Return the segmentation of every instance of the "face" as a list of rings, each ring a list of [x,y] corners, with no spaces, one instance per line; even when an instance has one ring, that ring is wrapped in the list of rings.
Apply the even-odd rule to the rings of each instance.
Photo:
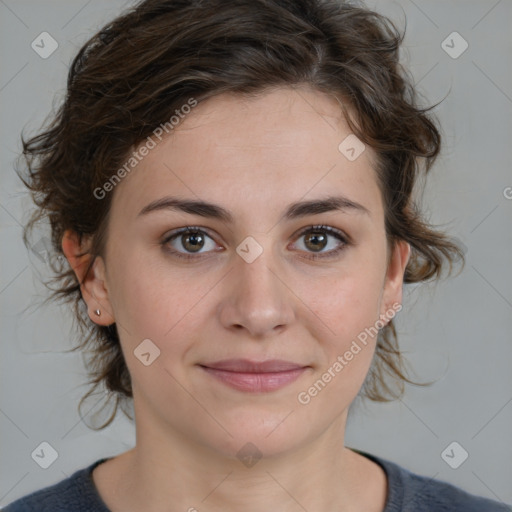
[[[93,272],[84,285],[92,320],[106,325],[116,322],[126,363],[132,378],[137,427],[158,436],[173,436],[232,457],[249,441],[266,455],[297,449],[322,438],[325,433],[342,429],[348,408],[366,377],[375,350],[376,336],[364,335],[401,300],[402,277],[409,254],[408,244],[398,244],[391,255],[387,253],[383,204],[373,167],[371,150],[368,146],[357,158],[341,144],[351,133],[335,99],[313,90],[281,88],[250,99],[224,94],[197,105],[164,140],[154,147],[114,189],[105,258],[96,258]],[[154,204],[171,196],[174,200],[206,202],[216,207],[184,208]],[[341,207],[307,208],[290,205],[324,200],[330,197],[339,198]],[[92,313],[97,307],[103,311],[100,318]]]

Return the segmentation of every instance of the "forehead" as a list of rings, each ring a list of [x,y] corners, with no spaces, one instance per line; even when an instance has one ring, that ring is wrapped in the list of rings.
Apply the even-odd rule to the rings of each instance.
[[[307,88],[278,88],[253,97],[230,94],[221,94],[197,105],[181,119],[178,125],[141,160],[130,174],[115,188],[113,209],[122,208],[125,215],[134,218],[147,203],[169,194],[224,204],[228,201],[235,214],[238,205],[241,214],[245,210],[254,216],[254,209],[263,212],[304,198],[330,195],[336,190],[356,201],[370,203],[373,209],[378,205],[380,196],[373,169],[374,153],[368,146],[353,162],[340,149],[340,144],[354,136],[342,114],[340,105],[335,98]]]

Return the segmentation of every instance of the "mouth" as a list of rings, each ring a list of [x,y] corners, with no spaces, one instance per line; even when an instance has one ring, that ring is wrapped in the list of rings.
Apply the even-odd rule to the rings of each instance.
[[[297,379],[310,367],[283,360],[268,360],[259,362],[242,359],[230,359],[199,365],[207,374],[224,384],[240,391],[256,393],[268,392],[280,389],[291,383]]]

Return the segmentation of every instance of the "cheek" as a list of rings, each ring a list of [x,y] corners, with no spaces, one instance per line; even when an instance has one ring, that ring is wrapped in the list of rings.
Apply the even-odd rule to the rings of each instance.
[[[140,371],[139,362],[134,357],[134,351],[146,339],[151,340],[160,350],[158,365],[180,366],[201,330],[200,323],[206,314],[203,308],[207,302],[208,294],[214,287],[218,280],[218,276],[203,274],[199,277],[184,277],[183,269],[170,269],[169,264],[141,262],[137,257],[126,257],[116,268],[112,274],[113,290],[115,290],[114,311],[127,363],[131,372],[133,365],[136,372]]]
[[[315,403],[307,412],[312,418],[316,414],[323,414],[333,418],[348,407],[359,391],[366,377],[374,355],[378,332],[375,324],[378,319],[378,308],[380,293],[375,275],[364,279],[354,276],[334,281],[328,286],[328,293],[322,293],[322,300],[315,305],[315,312],[321,320],[317,325],[324,324],[330,328],[316,333],[316,339],[321,341],[318,356],[319,365],[314,376],[298,398],[299,403]],[[327,408],[325,404],[330,404]]]
[[[113,257],[112,261],[116,262],[112,267],[109,278],[112,284],[112,289],[110,293],[116,319],[121,325],[126,327],[125,334],[133,338],[144,337],[152,337],[159,338],[172,327],[174,323],[185,314],[187,302],[194,299],[192,289],[180,281],[180,276],[175,272],[170,271],[169,265],[166,267],[146,250],[125,248]]]
[[[315,333],[316,340],[321,340],[321,352],[318,360],[320,364],[312,384],[311,392],[320,394],[319,389],[323,397],[317,403],[318,407],[323,403],[337,404],[333,409],[339,411],[348,406],[357,394],[369,370],[373,357],[378,334],[379,305],[381,292],[381,268],[377,261],[366,260],[357,265],[349,266],[350,270],[335,279],[325,282],[322,291],[317,293],[314,310],[322,322],[317,321],[316,325],[325,325],[330,328]]]
[[[339,278],[331,280],[322,287],[318,292],[314,307],[315,312],[326,324],[332,337],[336,340],[334,344],[346,343],[357,336],[367,328],[373,326],[379,317],[379,307],[382,290],[380,285],[382,278],[379,273],[371,270],[369,266],[359,271],[355,270]]]

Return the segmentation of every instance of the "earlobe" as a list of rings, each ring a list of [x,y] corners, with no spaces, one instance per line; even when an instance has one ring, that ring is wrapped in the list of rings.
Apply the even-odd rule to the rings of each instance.
[[[80,243],[78,234],[68,229],[64,234],[62,240],[62,250],[79,281],[83,299],[87,304],[89,316],[92,321],[100,325],[109,325],[115,322],[109,298],[108,291],[105,284],[106,280],[105,265],[101,256],[96,256],[93,265],[87,273],[92,257],[87,251],[89,243],[89,238]]]

